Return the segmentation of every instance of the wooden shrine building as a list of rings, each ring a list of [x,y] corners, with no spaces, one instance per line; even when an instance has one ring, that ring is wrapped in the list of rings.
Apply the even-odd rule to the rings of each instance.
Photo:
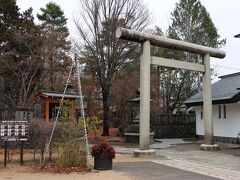
[[[44,119],[47,122],[54,119],[57,115],[58,110],[63,94],[62,92],[52,91],[39,91],[35,96],[35,108],[34,106],[35,112],[35,117]],[[60,119],[63,114],[62,110],[63,112],[64,110],[65,117],[67,114],[67,117],[72,118],[74,118],[76,113],[77,106],[78,100],[80,96],[77,94],[70,91],[69,93],[69,91],[65,94],[61,114]]]

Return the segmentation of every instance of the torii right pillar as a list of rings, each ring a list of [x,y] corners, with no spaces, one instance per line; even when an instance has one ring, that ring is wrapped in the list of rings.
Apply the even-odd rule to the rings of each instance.
[[[211,77],[210,60],[210,56],[209,54],[205,54],[203,58],[203,63],[205,67],[205,71],[203,74],[203,112],[204,124],[205,138],[205,143],[200,146],[202,150],[217,150],[219,149],[219,145],[215,144],[214,143],[213,120],[212,115],[212,104],[211,85]]]

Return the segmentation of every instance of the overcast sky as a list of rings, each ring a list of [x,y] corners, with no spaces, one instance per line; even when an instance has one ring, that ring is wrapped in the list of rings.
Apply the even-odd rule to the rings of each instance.
[[[211,65],[215,68],[219,76],[222,75],[236,72],[240,72],[240,60],[238,56],[238,52],[240,52],[240,38],[238,39],[234,38],[234,35],[240,33],[240,0],[201,0],[201,3],[205,6],[209,13],[214,23],[217,28],[221,38],[226,38],[227,42],[226,46],[221,49],[226,51],[227,56],[223,59],[212,59]],[[175,3],[179,0],[144,0],[146,5],[149,9],[151,13],[152,19],[151,25],[152,27],[156,25],[162,28],[164,32],[165,32],[171,22],[171,13],[175,7]],[[71,35],[74,36],[75,29],[73,21],[73,17],[77,17],[79,10],[79,0],[51,0],[57,3],[63,9],[65,14],[68,19],[68,26],[70,30]],[[34,8],[33,9],[35,14],[39,11],[40,7],[44,7],[50,0],[17,0],[17,4],[22,11],[30,7]]]

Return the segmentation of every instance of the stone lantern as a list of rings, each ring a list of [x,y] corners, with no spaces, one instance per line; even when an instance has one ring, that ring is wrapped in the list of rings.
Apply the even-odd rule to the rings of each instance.
[[[134,143],[139,144],[139,135],[140,111],[140,93],[139,89],[136,93],[135,97],[132,98],[128,100],[127,101],[130,107],[131,113],[131,119],[130,124],[125,133],[124,134],[125,138],[125,142],[130,143]],[[150,132],[150,138],[151,142],[153,142],[153,138],[154,132]]]

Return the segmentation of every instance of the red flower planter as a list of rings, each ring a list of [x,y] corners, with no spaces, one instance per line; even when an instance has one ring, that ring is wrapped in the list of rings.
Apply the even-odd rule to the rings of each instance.
[[[111,146],[106,142],[100,142],[100,143],[93,146],[92,149],[92,155],[94,158],[94,169],[99,170],[108,170],[112,169],[112,159],[115,158],[115,151],[113,147]]]
[[[95,156],[94,159],[94,169],[97,170],[111,170],[112,168],[112,158],[104,156]]]

